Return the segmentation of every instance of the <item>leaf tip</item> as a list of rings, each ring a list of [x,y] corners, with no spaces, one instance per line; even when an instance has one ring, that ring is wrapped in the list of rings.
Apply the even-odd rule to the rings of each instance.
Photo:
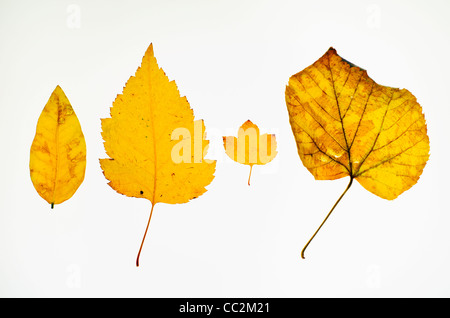
[[[147,54],[151,56],[154,56],[153,44],[151,42],[149,46],[150,47],[148,47],[146,52],[145,55],[147,55]]]
[[[61,87],[59,86],[61,85],[57,85],[53,91],[52,95],[53,94],[59,95],[64,94],[64,93]]]

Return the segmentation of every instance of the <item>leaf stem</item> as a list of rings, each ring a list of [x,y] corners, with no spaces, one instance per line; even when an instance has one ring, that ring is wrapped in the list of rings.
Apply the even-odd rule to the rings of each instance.
[[[250,187],[250,181],[252,170],[253,165],[250,165],[250,171],[248,179],[248,184]]]
[[[304,254],[305,250],[324,224],[331,214],[337,205],[349,189],[351,187],[353,180],[353,176],[350,176],[350,181],[345,190],[338,199],[333,206],[330,211],[325,218],[314,234],[312,236],[304,247],[301,252],[301,256],[304,260],[305,259]]]
[[[152,215],[154,206],[156,204],[152,204],[152,206],[150,214],[146,228],[144,234],[140,247],[137,257],[136,262],[136,266],[139,267],[139,259],[141,252],[146,236],[148,230]]]

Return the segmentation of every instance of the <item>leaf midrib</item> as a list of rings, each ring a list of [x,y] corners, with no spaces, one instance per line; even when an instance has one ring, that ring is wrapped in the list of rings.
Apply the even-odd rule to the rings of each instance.
[[[155,118],[154,114],[153,105],[149,99],[149,109],[151,121],[151,129],[153,145],[154,161],[154,177],[153,196],[151,202],[152,202],[152,206],[155,204],[157,179],[157,152],[156,141]],[[148,61],[147,68],[148,74],[151,75],[151,63],[152,62]],[[150,92],[152,89],[152,84],[150,80],[148,84],[148,88]],[[151,96],[151,94],[148,95]]]
[[[347,152],[349,165],[348,167],[350,176],[353,177],[353,173],[351,157],[351,147],[349,147],[345,129],[344,128],[343,118],[340,109],[339,101],[336,90],[335,83],[332,70],[330,61],[330,57],[328,55],[328,68],[330,73],[334,96],[335,96],[336,104],[338,110],[339,118],[340,123],[346,145],[346,149],[343,150]]]

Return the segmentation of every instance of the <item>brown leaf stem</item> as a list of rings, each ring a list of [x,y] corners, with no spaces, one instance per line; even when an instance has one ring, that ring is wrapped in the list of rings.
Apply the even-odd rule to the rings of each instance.
[[[350,181],[345,190],[338,199],[333,206],[330,211],[325,218],[321,224],[316,231],[309,240],[304,247],[301,252],[301,256],[304,260],[305,259],[304,254],[305,251],[308,246],[312,240],[316,235],[329,217],[337,205],[349,189],[351,186],[353,181],[353,177],[351,175],[350,177]]]
[[[148,230],[152,215],[154,206],[156,204],[152,204],[152,206],[150,214],[146,228],[144,234],[140,247],[137,257],[136,262],[136,266],[139,267],[139,260],[141,252],[146,236]]]
[[[248,184],[250,187],[250,181],[252,170],[253,165],[250,165],[250,170],[248,180]]]

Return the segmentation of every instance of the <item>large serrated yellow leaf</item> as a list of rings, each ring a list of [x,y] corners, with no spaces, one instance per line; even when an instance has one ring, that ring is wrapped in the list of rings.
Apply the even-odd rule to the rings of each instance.
[[[34,186],[40,196],[50,203],[52,208],[56,204],[62,203],[72,197],[84,179],[86,163],[86,145],[79,121],[69,101],[61,88],[57,86],[51,95],[38,120],[35,137],[32,144],[30,152],[30,175]]]
[[[195,121],[193,111],[185,97],[181,97],[174,81],[170,81],[162,69],[158,67],[151,44],[143,57],[141,66],[137,70],[135,76],[130,77],[121,94],[117,96],[111,109],[111,118],[102,119],[102,133],[105,149],[109,159],[100,159],[101,166],[110,186],[118,192],[127,196],[147,199],[153,204],[141,246],[142,247],[154,207],[156,203],[184,203],[205,193],[205,187],[213,181],[216,161],[204,159],[209,141],[204,139],[205,129],[202,119]],[[140,248],[136,263],[139,267]]]
[[[296,140],[298,152],[303,164],[317,180],[332,180],[350,176],[350,181],[346,189],[329,213],[328,217],[336,205],[351,186],[353,179],[357,180],[364,188],[382,198],[392,200],[416,184],[428,160],[430,148],[425,119],[421,107],[415,98],[408,90],[379,85],[368,76],[366,71],[341,58],[331,47],[320,59],[302,71],[292,76],[286,89],[286,101],[291,126]]]

